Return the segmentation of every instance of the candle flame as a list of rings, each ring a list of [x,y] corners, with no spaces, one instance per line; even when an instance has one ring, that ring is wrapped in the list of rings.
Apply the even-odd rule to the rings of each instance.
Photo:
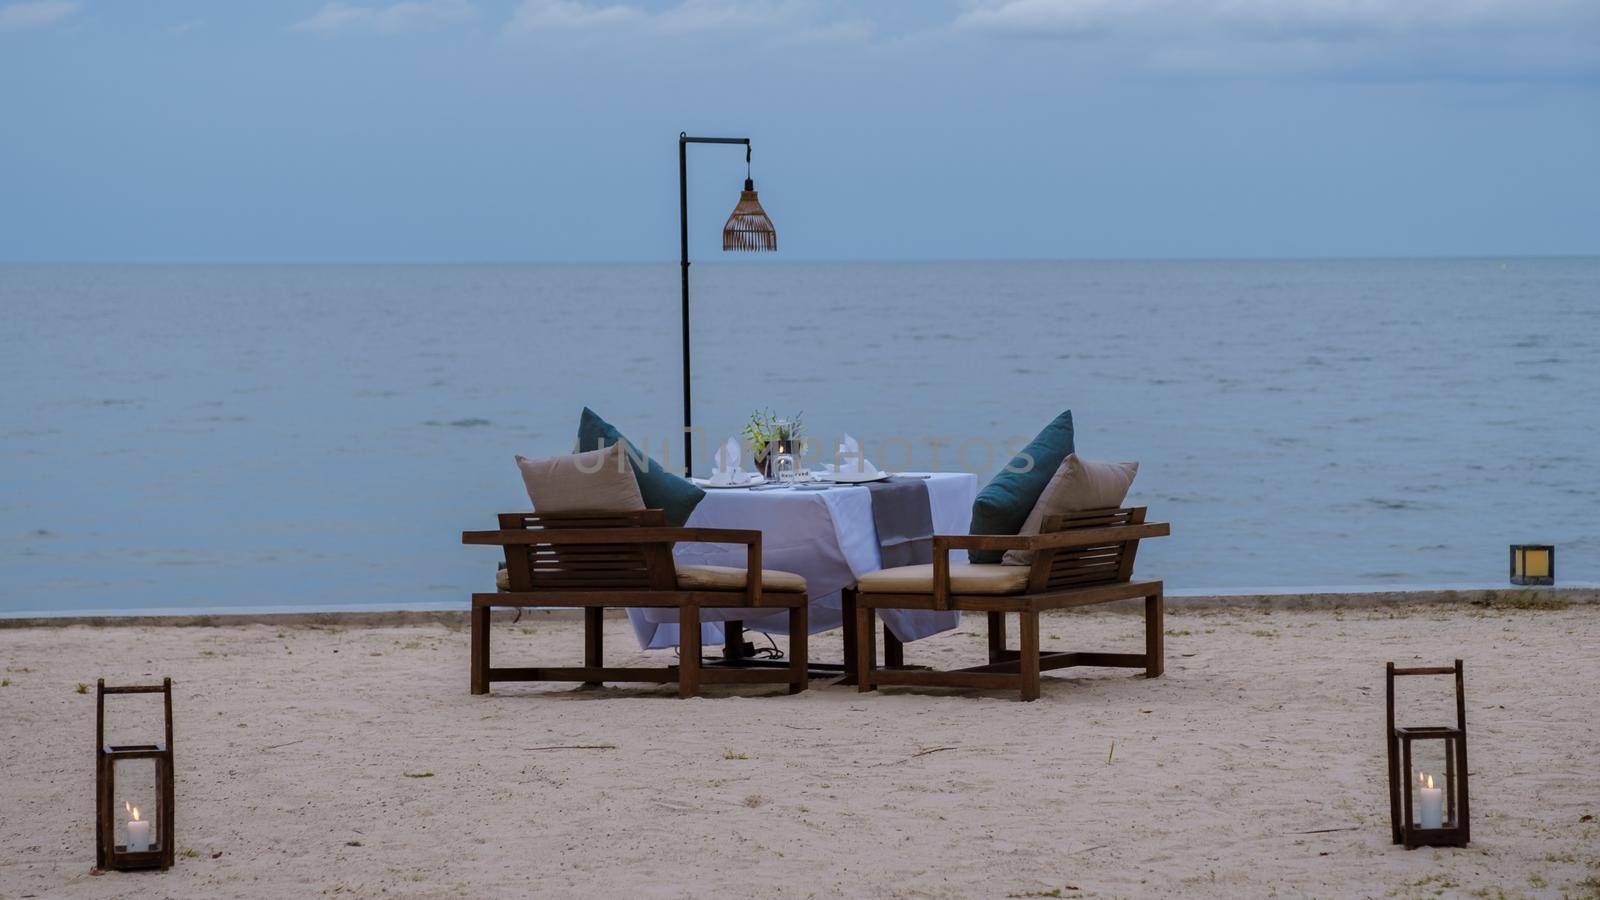
[[[1427,787],[1430,789],[1434,788],[1434,781],[1431,775],[1427,776]]]

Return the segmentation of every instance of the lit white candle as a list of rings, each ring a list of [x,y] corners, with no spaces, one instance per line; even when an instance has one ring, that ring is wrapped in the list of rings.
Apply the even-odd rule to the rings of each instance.
[[[1422,785],[1419,789],[1420,801],[1420,826],[1425,829],[1436,829],[1442,826],[1442,809],[1443,793],[1442,788],[1435,787],[1431,776],[1419,772],[1418,777]]]
[[[150,821],[140,819],[139,809],[124,801],[125,809],[129,812],[130,818],[127,824],[127,841],[126,848],[128,852],[147,852],[150,848]]]

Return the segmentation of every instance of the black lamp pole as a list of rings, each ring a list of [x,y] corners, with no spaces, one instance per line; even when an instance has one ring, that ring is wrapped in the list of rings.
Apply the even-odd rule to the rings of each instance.
[[[748,138],[692,137],[681,131],[679,139],[680,221],[682,303],[683,412],[685,435],[685,477],[692,477],[692,439],[690,347],[689,252],[687,200],[687,146],[692,143],[703,144],[740,144],[746,146],[748,162],[750,142]]]

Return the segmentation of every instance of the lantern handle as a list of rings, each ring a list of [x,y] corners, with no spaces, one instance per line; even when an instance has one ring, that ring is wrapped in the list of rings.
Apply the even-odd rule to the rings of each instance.
[[[1424,675],[1453,675],[1455,680],[1455,690],[1458,719],[1458,730],[1465,734],[1466,722],[1464,698],[1464,665],[1462,659],[1455,659],[1453,665],[1444,666],[1401,668],[1395,667],[1392,661],[1387,664],[1387,676],[1390,706],[1392,706],[1393,678],[1397,676]],[[1389,725],[1393,728],[1392,708]]]
[[[1416,675],[1454,675],[1458,669],[1454,666],[1443,666],[1437,667],[1393,668],[1393,674],[1397,676]]]
[[[1466,720],[1464,696],[1464,665],[1462,659],[1456,659],[1451,666],[1443,666],[1400,668],[1395,666],[1391,660],[1386,666],[1388,720],[1387,724],[1392,734],[1394,730],[1394,679],[1398,676],[1425,675],[1454,675],[1454,683],[1457,717],[1457,730],[1464,735],[1466,731]]]
[[[164,678],[163,684],[157,685],[106,686],[103,676],[97,680],[97,747],[104,745],[104,702],[106,695],[114,694],[162,693],[164,697],[164,709],[166,744],[170,749],[173,736],[171,677]]]

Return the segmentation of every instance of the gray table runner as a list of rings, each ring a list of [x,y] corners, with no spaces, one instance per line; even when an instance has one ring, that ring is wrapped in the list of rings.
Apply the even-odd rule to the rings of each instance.
[[[931,539],[933,533],[932,514],[926,479],[896,476],[886,481],[865,484],[871,493],[871,506],[884,568],[930,563],[932,558]]]

